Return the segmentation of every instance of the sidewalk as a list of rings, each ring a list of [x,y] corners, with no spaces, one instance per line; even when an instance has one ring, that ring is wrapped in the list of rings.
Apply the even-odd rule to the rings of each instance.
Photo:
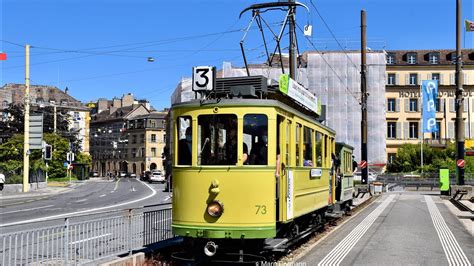
[[[67,192],[74,189],[79,186],[85,183],[94,182],[108,182],[104,179],[100,178],[91,178],[87,180],[76,180],[69,184],[66,182],[49,182],[46,187],[41,187],[35,190],[31,190],[28,192],[8,191],[6,186],[3,191],[0,192],[0,201],[3,199],[24,198],[29,197],[36,197],[40,196],[53,195]]]

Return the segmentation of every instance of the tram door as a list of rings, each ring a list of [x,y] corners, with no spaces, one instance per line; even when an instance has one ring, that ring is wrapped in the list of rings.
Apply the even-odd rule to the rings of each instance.
[[[291,120],[288,119],[282,116],[278,116],[277,119],[278,128],[277,135],[277,163],[280,167],[277,167],[277,181],[276,185],[277,197],[277,204],[276,208],[277,212],[277,221],[282,221],[293,218],[293,205],[292,192],[293,186],[292,179],[288,176],[292,174],[289,168],[290,159],[290,146]]]
[[[276,133],[277,131],[276,138],[277,141],[276,146],[276,153],[277,151],[276,160],[276,168],[275,172],[276,186],[276,196],[275,200],[276,204],[275,208],[276,212],[276,221],[281,221],[282,219],[281,215],[282,211],[281,207],[282,207],[280,200],[282,200],[280,196],[282,191],[281,189],[281,185],[283,177],[284,171],[282,166],[284,165],[282,159],[282,154],[283,149],[282,144],[284,141],[283,134],[280,133],[285,131],[284,130],[285,119],[282,116],[278,115],[277,118],[277,128]]]

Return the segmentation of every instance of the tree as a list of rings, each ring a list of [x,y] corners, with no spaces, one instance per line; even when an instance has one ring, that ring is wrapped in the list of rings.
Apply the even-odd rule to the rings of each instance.
[[[452,173],[456,171],[456,167],[455,156],[456,152],[454,143],[448,143],[446,147],[442,149],[438,148],[433,148],[427,145],[423,146],[424,165],[423,172],[431,172],[435,173],[444,168],[449,169]],[[394,159],[392,163],[387,165],[387,172],[421,172],[421,150],[420,145],[410,144],[403,144],[398,150],[396,158]],[[465,173],[474,173],[474,158],[469,156],[465,157]]]
[[[7,142],[0,144],[0,168],[7,173],[7,177],[21,175],[23,168],[23,148],[24,134],[14,134]],[[52,145],[52,160],[48,162],[48,169],[49,178],[61,178],[66,176],[66,169],[63,164],[66,160],[66,154],[69,150],[69,140],[57,134],[51,133],[46,133],[43,137],[44,141],[51,145]],[[46,164],[42,156],[42,150],[32,150],[30,156],[30,171],[35,171],[39,169],[46,170]],[[90,162],[89,158],[90,156],[84,154],[76,156],[81,159],[85,163]]]
[[[3,139],[7,139],[11,137],[15,134],[24,132],[24,108],[23,104],[17,104],[11,103],[8,108],[4,110],[8,115],[7,119],[4,119],[4,121],[0,121],[0,132],[2,132],[1,136]],[[62,109],[57,111],[56,117],[57,121],[56,128],[58,133],[71,139],[71,142],[77,142],[76,134],[69,129],[69,124],[70,116],[66,110]],[[54,133],[54,107],[50,106],[45,107],[31,106],[30,113],[43,113],[43,133]]]

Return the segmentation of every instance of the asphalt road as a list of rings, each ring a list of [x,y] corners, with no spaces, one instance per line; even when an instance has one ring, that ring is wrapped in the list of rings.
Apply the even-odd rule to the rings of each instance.
[[[8,197],[1,199],[0,218],[0,233],[6,233],[59,224],[64,223],[63,219],[66,217],[78,216],[75,221],[94,219],[99,217],[93,213],[134,208],[139,208],[144,206],[171,202],[170,195],[168,192],[163,192],[165,184],[147,184],[135,179],[124,178],[117,181],[110,180],[88,181],[66,192],[57,194],[27,197],[9,198]],[[41,220],[50,220],[45,223]]]
[[[474,261],[474,238],[459,221],[448,209],[444,201],[440,199],[438,193],[430,192],[397,192],[386,194],[349,221],[311,248],[298,262],[304,262],[308,265],[471,265]]]

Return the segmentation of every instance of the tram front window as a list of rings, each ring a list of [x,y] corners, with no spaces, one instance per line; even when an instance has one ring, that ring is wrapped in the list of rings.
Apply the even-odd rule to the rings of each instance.
[[[178,133],[178,165],[191,165],[192,159],[192,136],[191,117],[187,116],[183,117],[179,117],[177,125]]]
[[[244,147],[246,146],[250,152],[249,161],[249,165],[267,165],[268,159],[268,120],[266,115],[260,114],[249,114],[244,116]]]
[[[235,165],[237,162],[237,115],[223,114],[221,115],[200,115],[198,118],[198,165]]]

